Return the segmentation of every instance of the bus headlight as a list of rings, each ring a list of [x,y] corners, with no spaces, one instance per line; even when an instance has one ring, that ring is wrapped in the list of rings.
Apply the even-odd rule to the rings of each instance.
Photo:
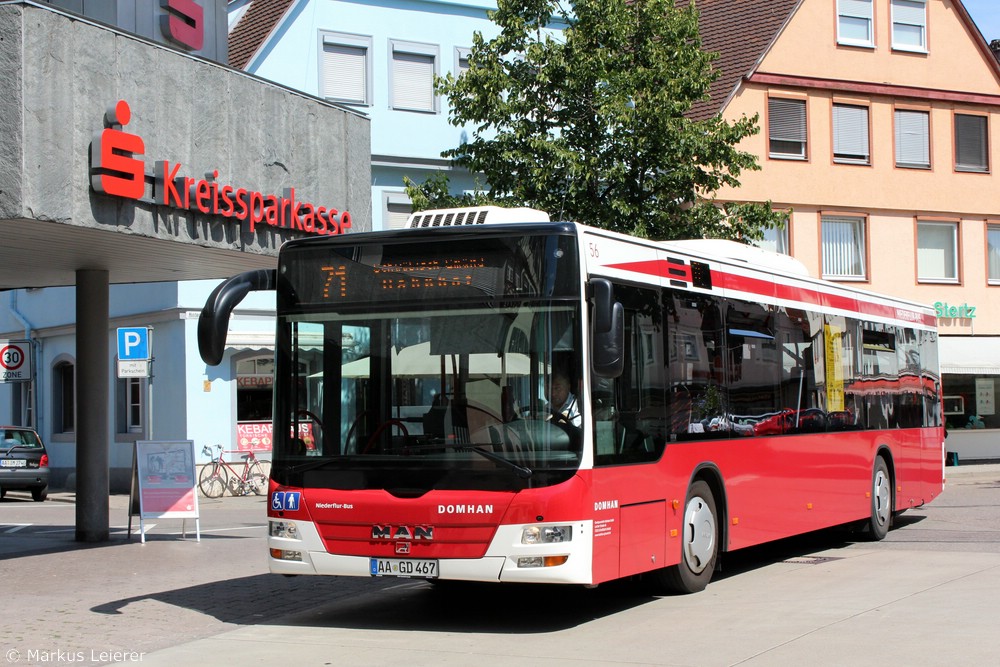
[[[521,543],[526,545],[567,542],[572,539],[572,526],[568,525],[558,525],[554,526],[529,526],[524,528],[522,532]]]
[[[292,539],[301,539],[296,525],[293,521],[269,521],[269,536],[274,537]]]

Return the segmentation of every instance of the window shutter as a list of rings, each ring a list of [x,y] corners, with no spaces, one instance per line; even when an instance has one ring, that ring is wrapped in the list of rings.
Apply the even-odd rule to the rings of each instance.
[[[845,16],[870,19],[872,15],[872,0],[840,0],[840,14]]]
[[[868,107],[834,104],[833,108],[834,142],[834,158],[838,158],[868,162],[870,157],[869,146]]]
[[[929,167],[929,114],[924,111],[896,110],[895,117],[896,166],[917,167]]]
[[[358,104],[367,104],[367,48],[324,42],[323,65],[323,88],[322,95],[326,98]]]
[[[395,203],[391,202],[387,204],[387,215],[383,229],[400,229],[404,228],[409,217],[412,212],[412,206],[409,204]]]
[[[956,114],[955,119],[956,141],[956,166],[957,170],[974,171],[987,171],[988,167],[987,154],[987,117],[960,114]]]
[[[805,157],[806,127],[805,102],[801,100],[792,100],[777,98],[769,98],[769,129],[772,153],[801,156]]]
[[[393,52],[393,108],[427,111],[434,111],[434,94],[433,87],[434,65],[434,57],[429,55],[417,54],[403,52]]]
[[[892,16],[894,23],[906,24],[916,26],[924,26],[925,22],[925,12],[926,6],[923,0],[893,0],[892,5]]]

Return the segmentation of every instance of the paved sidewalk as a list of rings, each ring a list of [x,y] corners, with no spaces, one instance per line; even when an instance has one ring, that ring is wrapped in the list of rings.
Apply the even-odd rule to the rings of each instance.
[[[75,497],[72,493],[53,493],[47,503],[32,503],[28,495],[12,492],[0,504],[0,581],[4,581],[3,602],[13,623],[0,624],[0,663],[35,664],[134,662],[136,656],[183,645],[243,627],[275,623],[278,619],[307,613],[310,609],[399,584],[365,579],[301,577],[289,578],[268,574],[266,562],[266,497],[227,497],[217,500],[200,499],[202,541],[195,541],[192,520],[187,521],[187,539],[181,536],[182,520],[155,520],[143,545],[136,536],[126,539],[128,496],[110,497],[111,541],[95,546],[74,541]],[[948,467],[948,485],[1000,483],[1000,464]]]
[[[0,505],[0,581],[4,581],[3,600],[9,622],[0,625],[0,663],[35,664],[102,664],[125,658],[125,653],[146,653],[291,613],[331,599],[333,582],[315,578],[287,579],[267,572],[265,497],[228,497],[218,500],[200,499],[201,542],[195,540],[193,521],[187,519],[187,538],[181,536],[182,520],[150,520],[145,544],[138,539],[138,518],[133,518],[136,531],[131,540],[126,537],[128,496],[110,496],[111,541],[95,545],[75,542],[75,495],[55,492],[46,503],[17,502],[12,491]]]

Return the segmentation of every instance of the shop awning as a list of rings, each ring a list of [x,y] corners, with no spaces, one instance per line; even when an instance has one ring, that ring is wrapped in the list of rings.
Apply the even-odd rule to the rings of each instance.
[[[1000,375],[1000,337],[944,336],[940,336],[939,341],[939,359],[942,373],[970,375]]]
[[[229,332],[227,338],[226,349],[238,351],[269,351],[273,352],[275,343],[275,336],[273,332]]]

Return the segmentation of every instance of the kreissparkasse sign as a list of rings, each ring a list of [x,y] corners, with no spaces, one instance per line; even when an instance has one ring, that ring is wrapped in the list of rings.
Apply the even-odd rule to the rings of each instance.
[[[297,199],[295,188],[285,188],[280,196],[219,181],[220,173],[216,168],[202,177],[183,175],[183,164],[168,160],[153,160],[152,186],[151,195],[147,196],[147,179],[144,141],[141,135],[124,130],[131,120],[131,109],[126,100],[120,100],[104,113],[104,129],[94,134],[90,148],[91,184],[94,191],[110,196],[146,202],[221,218],[233,222],[247,225],[252,234],[260,224],[315,235],[337,235],[346,233],[353,227],[350,212]]]

